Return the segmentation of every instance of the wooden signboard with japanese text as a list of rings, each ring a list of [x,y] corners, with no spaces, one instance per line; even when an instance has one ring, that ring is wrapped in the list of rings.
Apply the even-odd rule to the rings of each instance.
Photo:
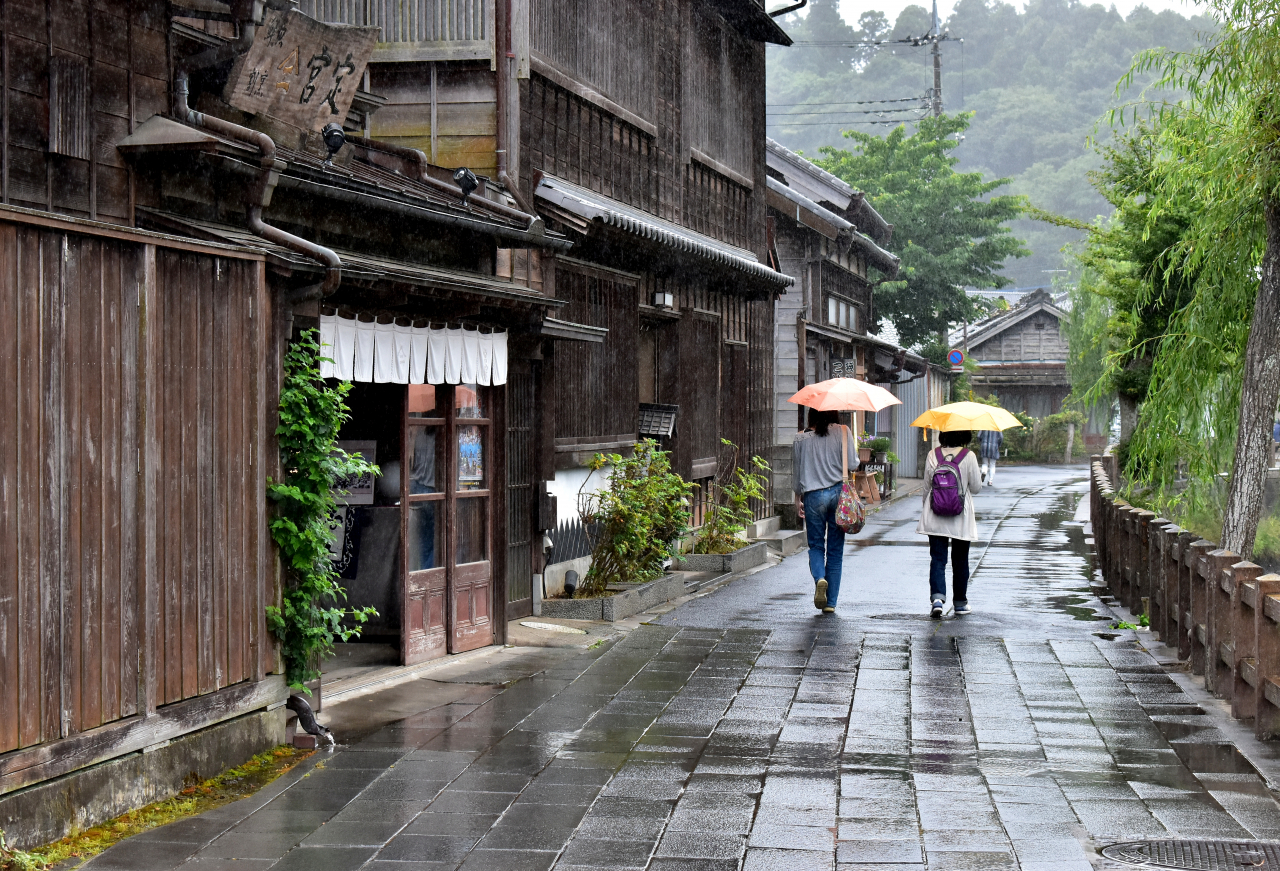
[[[232,71],[225,96],[229,104],[249,113],[268,116],[305,130],[319,130],[330,121],[343,124],[380,32],[380,28],[325,24],[294,9],[268,11],[251,47],[236,63]]]

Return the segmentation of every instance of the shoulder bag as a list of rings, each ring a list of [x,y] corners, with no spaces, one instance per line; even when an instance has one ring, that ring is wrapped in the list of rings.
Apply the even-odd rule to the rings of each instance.
[[[858,534],[864,526],[866,517],[864,504],[856,493],[854,482],[849,479],[848,470],[848,428],[841,425],[842,433],[842,489],[835,517],[835,524],[847,534]]]

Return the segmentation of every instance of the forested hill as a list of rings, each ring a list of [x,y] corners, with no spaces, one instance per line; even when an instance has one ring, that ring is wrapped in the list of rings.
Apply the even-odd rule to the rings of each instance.
[[[959,0],[942,30],[953,38],[942,43],[944,111],[974,111],[972,126],[956,153],[961,168],[1014,179],[1008,192],[1027,194],[1037,206],[1087,221],[1109,209],[1088,183],[1087,174],[1098,162],[1085,143],[1098,121],[1117,101],[1115,86],[1140,50],[1159,46],[1187,50],[1212,26],[1208,19],[1138,8],[1125,18],[1113,9],[1067,0],[1029,0],[1024,11],[998,0]],[[911,5],[891,24],[881,12],[865,11],[857,22],[844,22],[837,11],[837,0],[811,0],[805,17],[795,14],[779,19],[796,45],[768,48],[769,136],[813,158],[823,144],[844,147],[841,129],[886,132],[892,128],[868,122],[909,121],[922,115],[921,102],[862,102],[923,99],[933,80],[930,48],[893,43],[872,47],[847,44],[921,36],[929,31],[930,11]],[[1078,234],[1034,222],[1019,221],[1014,230],[1034,251],[1031,257],[1010,262],[1005,270],[1016,288],[1048,284],[1061,263],[1060,247]],[[1110,136],[1105,121],[1096,130],[1100,139]]]

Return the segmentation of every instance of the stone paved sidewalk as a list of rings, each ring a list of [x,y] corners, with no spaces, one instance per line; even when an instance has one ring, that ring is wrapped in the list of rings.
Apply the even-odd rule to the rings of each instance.
[[[1087,619],[1106,607],[1090,591],[1084,527],[1071,519],[1083,489],[1071,471],[1008,469],[1001,489],[980,498],[984,542],[974,549],[973,617],[930,622],[920,579],[928,552],[912,534],[914,504],[890,505],[850,547],[839,617],[814,615],[803,554],[688,603],[609,646],[587,652],[557,651],[537,674],[517,682],[456,688],[445,705],[421,698],[421,712],[377,729],[250,799],[122,842],[87,866],[98,871],[216,869],[571,871],[644,868],[660,871],[920,869],[1012,869],[1068,871],[1113,867],[1097,853],[1106,843],[1148,836],[1280,838],[1280,810],[1265,782],[1198,705],[1128,633],[1097,632],[1103,622]],[[345,704],[378,706],[377,693]]]

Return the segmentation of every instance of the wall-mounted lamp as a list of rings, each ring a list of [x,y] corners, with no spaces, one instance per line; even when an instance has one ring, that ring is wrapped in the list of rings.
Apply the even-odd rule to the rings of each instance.
[[[466,204],[471,193],[477,189],[479,184],[476,175],[465,166],[456,170],[453,175],[453,179],[460,189],[462,194],[462,204]]]
[[[660,291],[657,291],[653,293],[652,302],[653,306],[657,308],[665,308],[669,309],[673,307],[674,303],[673,293]]]
[[[331,165],[333,159],[346,143],[345,133],[340,125],[336,123],[328,123],[321,132],[322,139],[328,152],[325,162],[326,166]]]

